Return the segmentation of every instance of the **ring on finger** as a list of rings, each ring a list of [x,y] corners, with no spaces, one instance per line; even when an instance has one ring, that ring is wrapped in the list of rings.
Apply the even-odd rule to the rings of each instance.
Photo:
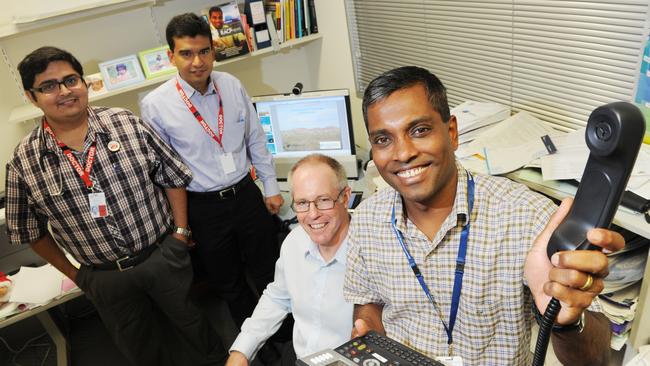
[[[585,283],[585,284],[578,288],[582,291],[588,291],[586,290],[590,289],[593,284],[593,277],[591,274],[587,274],[587,279]]]

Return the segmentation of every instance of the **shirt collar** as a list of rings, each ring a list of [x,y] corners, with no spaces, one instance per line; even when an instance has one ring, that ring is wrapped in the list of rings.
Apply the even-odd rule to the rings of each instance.
[[[84,147],[89,141],[89,136],[91,141],[96,136],[109,136],[110,134],[106,124],[111,124],[111,120],[104,120],[99,116],[97,114],[94,109],[89,106],[87,109],[88,115],[88,130],[85,139]],[[48,149],[56,151],[58,147],[55,140],[48,134],[46,134],[42,127],[43,126],[42,121],[38,130],[39,137],[38,135],[39,140],[43,138],[45,139],[46,146]]]
[[[348,245],[347,243],[349,232],[348,230],[348,235],[344,238],[335,255],[330,261],[329,263],[325,263],[325,261],[320,253],[319,249],[317,244],[310,240],[308,245],[304,252],[305,258],[310,257],[314,258],[320,262],[325,266],[336,262],[345,265],[347,256]]]
[[[195,89],[188,83],[177,73],[176,79],[178,80],[181,87],[185,93],[189,97],[187,98],[192,98],[195,94],[202,95],[200,92]],[[214,86],[214,81],[213,83],[212,75],[210,75],[210,81],[208,85],[208,89],[204,95],[211,95],[216,93]]]
[[[450,221],[451,226],[457,226],[461,220],[463,225],[466,224],[468,211],[469,211],[467,189],[468,185],[467,178],[468,171],[456,160],[456,166],[458,177],[457,182],[456,193],[453,206],[449,216],[441,228],[444,229],[448,221]],[[404,209],[402,199],[398,192],[393,189],[394,194],[388,212],[388,222],[390,222],[393,202],[394,202],[395,211],[396,227],[403,233],[407,233],[407,227],[404,215]]]

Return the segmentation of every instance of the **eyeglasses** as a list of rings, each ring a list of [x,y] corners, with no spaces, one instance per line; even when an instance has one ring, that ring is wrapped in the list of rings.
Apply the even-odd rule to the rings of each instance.
[[[50,80],[46,81],[39,86],[41,87],[32,88],[29,90],[33,92],[37,91],[44,94],[49,94],[56,93],[60,91],[60,85],[63,84],[66,88],[71,89],[80,87],[84,83],[80,83],[81,77],[77,75],[71,75],[66,77],[60,81],[56,80]]]
[[[311,202],[312,204],[313,202],[317,210],[329,210],[333,208],[335,203],[339,199],[345,188],[341,189],[335,199],[327,197],[320,197],[315,200],[311,201],[305,200],[301,200],[296,202],[292,202],[291,206],[296,213],[300,213],[309,211]]]

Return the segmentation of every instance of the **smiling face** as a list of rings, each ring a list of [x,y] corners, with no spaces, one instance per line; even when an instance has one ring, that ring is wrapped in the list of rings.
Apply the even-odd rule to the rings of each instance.
[[[372,155],[379,172],[385,181],[400,193],[407,204],[413,203],[432,208],[450,206],[455,196],[456,180],[456,172],[454,152],[458,146],[456,118],[452,116],[449,121],[445,122],[431,104],[422,83],[395,91],[387,97],[369,106],[367,115],[369,139],[372,147]]]
[[[194,37],[184,36],[186,37],[174,37],[174,50],[168,52],[172,64],[176,66],[181,77],[184,80],[195,89],[203,93],[207,90],[208,82],[213,66],[214,58],[214,54],[209,37],[198,35]]]
[[[223,16],[223,12],[219,11],[212,11],[209,16],[210,22],[215,29],[220,29],[223,27],[224,23]]]
[[[320,210],[316,208],[314,203],[309,204],[309,211],[297,213],[298,221],[313,242],[320,246],[331,247],[337,247],[346,236],[349,223],[349,216],[347,209],[350,196],[350,188],[346,186],[339,197],[340,190],[334,171],[327,165],[321,162],[309,162],[297,168],[293,173],[291,178],[292,190],[292,197],[294,202],[307,201],[315,201],[321,198],[329,198],[335,200],[334,207],[328,210]]]
[[[76,87],[68,88],[62,84],[58,85],[60,89],[51,94],[47,94],[35,91],[33,96],[29,91],[25,93],[26,95],[34,105],[42,110],[48,122],[56,124],[66,123],[70,121],[77,122],[87,117],[88,95],[88,91],[84,82],[80,81]],[[65,61],[55,61],[48,64],[46,70],[41,73],[36,75],[32,88],[37,88],[49,81],[60,81],[72,75],[80,76],[73,68],[71,64]]]

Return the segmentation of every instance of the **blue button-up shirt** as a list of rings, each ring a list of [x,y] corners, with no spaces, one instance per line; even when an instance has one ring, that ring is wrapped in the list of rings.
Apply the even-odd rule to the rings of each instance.
[[[334,348],[349,340],[353,322],[353,305],[343,299],[343,283],[345,272],[347,248],[347,237],[341,244],[334,258],[327,262],[322,257],[316,244],[312,242],[302,227],[298,226],[290,232],[282,246],[281,255],[276,264],[274,281],[268,285],[260,299],[251,317],[243,323],[241,332],[229,350],[236,350],[242,353],[250,360],[268,338],[275,333],[288,313],[292,313],[295,320],[293,332],[293,343],[296,354],[299,358],[326,348]]]
[[[178,75],[151,92],[142,100],[140,106],[143,119],[152,125],[162,138],[178,152],[191,170],[194,178],[187,188],[189,191],[202,192],[213,191],[225,188],[239,182],[248,172],[252,163],[263,184],[266,197],[277,195],[280,191],[277,181],[272,156],[266,147],[266,137],[250,99],[240,81],[228,73],[213,71],[207,92],[203,94],[193,88]],[[217,119],[219,108],[219,96],[223,99],[224,121],[224,130],[222,140],[223,148],[212,138],[206,132],[189,110],[176,89],[176,80],[179,80],[181,87],[214,133],[218,135]],[[232,153],[236,170],[226,175],[220,157],[225,153]]]

